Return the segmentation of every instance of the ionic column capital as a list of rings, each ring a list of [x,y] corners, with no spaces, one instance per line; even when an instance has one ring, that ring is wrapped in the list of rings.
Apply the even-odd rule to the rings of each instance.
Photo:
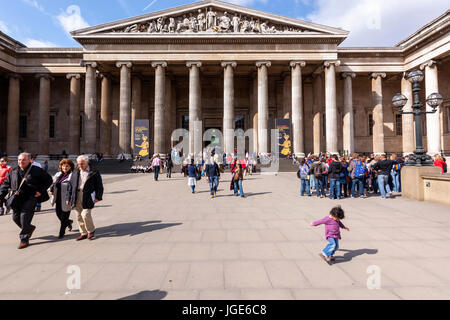
[[[291,68],[294,68],[298,66],[298,65],[303,68],[304,67],[306,66],[306,62],[304,61],[290,61],[289,65],[290,65]]]
[[[19,74],[15,73],[11,73],[9,74],[8,75],[7,73],[6,78],[10,79],[11,78],[21,80],[23,80],[23,77]]]
[[[371,73],[369,76],[370,79],[377,79],[378,77],[385,78],[386,78],[386,73],[379,73],[373,72],[375,73]]]
[[[434,60],[430,60],[420,65],[420,70],[424,70],[427,67],[432,68],[438,65],[438,61]]]
[[[329,68],[331,65],[335,65],[333,66],[337,67],[341,65],[341,61],[339,60],[336,60],[332,61],[324,61],[324,66],[325,68]]]
[[[67,74],[66,77],[68,80],[72,80],[70,79],[75,78],[77,80],[81,79],[81,75],[79,74]]]
[[[341,73],[341,77],[342,79],[346,79],[346,78],[350,77],[354,79],[356,76],[356,74],[351,72],[343,72],[345,73]]]
[[[35,78],[41,79],[42,78],[52,81],[55,79],[49,74],[37,74],[36,73]]]
[[[125,66],[129,69],[133,67],[131,66],[133,66],[131,62],[126,62],[118,61],[120,62],[116,62],[116,66],[117,68],[121,68],[121,67]]]
[[[227,66],[231,66],[232,68],[236,68],[237,66],[237,62],[235,61],[225,61],[221,62],[221,64],[222,68],[226,68]]]
[[[198,68],[202,67],[202,62],[198,61],[187,61],[186,64],[187,67],[190,68],[194,66]]]
[[[261,68],[262,66],[266,66],[267,68],[271,67],[272,63],[271,65],[271,61],[257,61],[255,64],[257,68]]]
[[[96,68],[98,67],[98,63],[94,61],[82,61],[81,64],[81,66],[91,66],[92,68]]]
[[[154,68],[160,67],[165,68],[169,65],[168,64],[166,61],[154,61],[156,62],[152,62],[151,65]]]

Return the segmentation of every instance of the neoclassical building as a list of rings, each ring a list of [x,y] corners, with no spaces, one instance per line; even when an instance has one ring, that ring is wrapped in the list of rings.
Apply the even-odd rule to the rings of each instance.
[[[393,47],[341,47],[349,32],[343,30],[280,16],[214,0],[208,0],[72,32],[73,38],[81,44],[82,48],[29,48],[0,32],[0,148],[12,156],[23,150],[42,155],[59,154],[64,150],[70,154],[102,152],[106,155],[131,154],[133,146],[133,119],[148,119],[150,123],[150,153],[166,153],[174,143],[170,136],[175,128],[184,128],[190,131],[190,147],[192,152],[195,121],[201,121],[203,130],[214,128],[224,132],[225,151],[231,151],[235,129],[254,130],[255,134],[246,143],[259,153],[271,152],[269,136],[277,118],[291,119],[293,150],[297,155],[325,151],[336,153],[412,153],[415,147],[413,116],[400,114],[392,108],[391,99],[399,91],[410,99],[405,109],[411,108],[412,88],[404,76],[413,69],[422,69],[425,75],[421,100],[433,92],[440,92],[445,100],[436,114],[429,114],[423,122],[424,144],[430,153],[450,153],[450,32],[450,10]]]

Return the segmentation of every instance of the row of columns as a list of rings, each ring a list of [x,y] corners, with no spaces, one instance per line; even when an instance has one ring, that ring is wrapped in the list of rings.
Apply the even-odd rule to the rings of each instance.
[[[326,61],[324,65],[325,85],[325,100],[323,101],[323,81],[321,73],[314,77],[313,129],[314,153],[318,154],[324,149],[321,144],[322,130],[322,109],[325,104],[326,126],[326,151],[332,154],[338,154],[338,123],[336,97],[336,71],[339,61]],[[140,79],[133,80],[133,100],[131,90],[131,74],[132,62],[117,62],[116,66],[120,69],[120,99],[119,144],[121,154],[130,154],[132,142],[131,128],[134,118],[142,116],[140,109],[140,99],[141,85]],[[253,128],[256,130],[254,138],[255,148],[260,154],[268,153],[269,147],[268,135],[269,101],[268,70],[271,66],[271,61],[257,61],[256,65],[258,73],[253,85],[257,101],[257,109],[252,111]],[[304,156],[304,116],[302,78],[302,69],[307,64],[303,61],[291,61],[291,111],[293,138],[293,148],[296,156]],[[166,118],[167,91],[167,82],[166,75],[167,61],[152,62],[155,73],[154,153],[165,153]],[[86,62],[84,141],[86,146],[86,153],[96,152],[97,128],[96,116],[97,110],[97,62]],[[201,110],[201,91],[200,72],[201,62],[195,61],[185,63],[189,70],[189,122],[190,134],[189,147],[191,153],[202,148],[196,145],[195,137],[203,131],[198,122],[202,119]],[[237,66],[236,61],[226,61],[221,64],[224,69],[224,114],[223,123],[225,152],[231,154],[234,150],[235,113],[234,108],[234,70]],[[386,77],[386,73],[372,73],[370,77],[372,82],[373,132],[373,150],[377,155],[385,152],[384,135],[382,79]],[[19,135],[18,129],[20,97],[20,76],[11,74],[9,88],[8,105],[7,154],[17,154]],[[343,125],[343,148],[351,154],[355,150],[352,80],[357,76],[353,73],[342,73],[344,106]],[[49,154],[49,125],[48,118],[50,106],[51,82],[52,78],[48,75],[38,75],[40,80],[39,99],[39,148],[41,154]],[[68,74],[66,79],[70,79],[70,151],[76,154],[80,152],[80,74]],[[111,79],[106,75],[102,75],[100,140],[101,150],[104,154],[110,154],[111,146]],[[427,115],[428,152],[432,154],[440,152],[441,144],[439,112]],[[405,154],[413,153],[415,145],[413,119],[412,115],[403,115],[403,146]],[[433,92],[438,92],[438,82],[436,62],[430,61],[420,66],[425,72],[426,97]],[[401,91],[409,99],[404,111],[411,110],[412,92],[412,85],[405,79],[406,73],[401,80]]]

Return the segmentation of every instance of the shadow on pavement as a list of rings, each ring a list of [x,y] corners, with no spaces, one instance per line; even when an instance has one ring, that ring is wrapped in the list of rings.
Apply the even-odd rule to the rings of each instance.
[[[154,290],[152,291],[142,291],[136,294],[128,296],[118,299],[119,300],[161,300],[165,297],[167,296],[167,291]]]
[[[258,196],[267,194],[271,194],[273,192],[263,192],[259,193],[246,193],[245,196],[247,197]],[[244,190],[245,192],[245,187]]]
[[[121,191],[117,191],[108,193],[105,194],[121,194],[131,192],[136,192],[139,190],[125,190]]]
[[[335,264],[342,263],[351,261],[354,258],[360,256],[364,254],[369,254],[371,255],[379,253],[377,249],[366,249],[352,250],[341,249],[337,250],[340,251],[347,252],[342,256],[337,256],[335,257],[335,261],[332,263]]]
[[[149,221],[145,222],[126,223],[97,228],[95,232],[96,238],[105,237],[114,237],[133,236],[158,230],[172,227],[177,226],[183,223],[172,223],[164,224],[159,221]]]

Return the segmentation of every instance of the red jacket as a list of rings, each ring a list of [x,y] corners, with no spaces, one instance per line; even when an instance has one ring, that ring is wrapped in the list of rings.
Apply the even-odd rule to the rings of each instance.
[[[446,162],[442,160],[437,160],[434,162],[434,166],[440,167],[442,170],[443,175],[445,172],[444,168],[446,167]]]
[[[0,165],[0,186],[5,181],[9,173],[12,169],[12,167],[6,166],[4,166]]]

